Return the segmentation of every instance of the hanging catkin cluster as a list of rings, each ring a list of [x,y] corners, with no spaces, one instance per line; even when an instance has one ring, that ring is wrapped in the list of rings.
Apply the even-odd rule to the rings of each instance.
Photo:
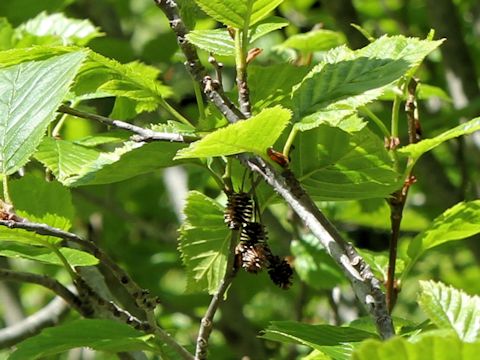
[[[267,241],[267,234],[264,225],[258,222],[252,221],[253,207],[252,201],[250,197],[247,193],[242,192],[238,193],[233,193],[229,195],[227,205],[224,216],[227,226],[233,230],[240,230],[240,241],[235,250],[235,255],[236,259],[235,263],[238,268],[242,267],[247,272],[256,274],[266,268],[271,279],[274,284],[284,289],[289,288],[292,283],[293,270],[285,259],[278,256],[273,255]]]

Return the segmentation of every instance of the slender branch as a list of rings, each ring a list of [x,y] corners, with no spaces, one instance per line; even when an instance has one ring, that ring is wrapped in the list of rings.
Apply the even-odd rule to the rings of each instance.
[[[212,82],[212,79],[206,76],[206,71],[200,61],[195,47],[186,40],[187,29],[179,14],[177,3],[173,0],[154,0],[155,4],[164,12],[169,21],[170,26],[176,35],[179,46],[186,58],[185,64],[192,77],[199,83],[203,91],[214,105],[215,105],[230,122],[234,122],[245,118],[244,114],[239,110],[236,107],[226,95],[221,87]]]
[[[252,170],[260,174],[269,185],[287,202],[313,234],[321,243],[329,254],[341,268],[351,283],[356,296],[373,318],[376,324],[377,329],[382,338],[388,338],[394,335],[393,324],[386,307],[385,297],[382,291],[380,281],[376,279],[367,263],[356,251],[352,245],[344,240],[336,229],[317,207],[290,170],[285,169],[281,175],[270,165],[258,157],[243,155],[242,162]]]
[[[133,136],[131,139],[138,142],[153,141],[165,141],[186,143],[190,143],[199,139],[199,137],[183,135],[175,133],[170,133],[158,132],[140,127],[129,123],[95,114],[89,113],[74,109],[65,105],[61,105],[57,111],[63,113],[86,119],[97,121],[107,125],[135,133],[138,136]]]
[[[46,306],[30,316],[15,324],[2,329],[0,329],[0,349],[7,348],[14,345],[27,338],[39,333],[43,329],[58,324],[63,317],[67,314],[71,307],[62,298],[57,296],[48,304]]]
[[[204,316],[201,321],[201,324],[197,338],[195,357],[195,360],[203,360],[207,359],[208,341],[213,328],[213,319],[219,307],[220,303],[224,300],[224,296],[227,290],[236,274],[236,270],[233,265],[234,259],[234,249],[239,236],[239,230],[235,231],[232,231],[232,237],[230,243],[229,254],[227,264],[227,270],[215,293],[212,298],[208,308]]]
[[[238,101],[240,106],[240,110],[247,118],[251,116],[251,107],[249,97],[249,91],[247,81],[247,76],[246,47],[246,43],[248,39],[248,23],[245,28],[241,30],[237,29],[235,34],[236,72],[236,80],[238,91]]]
[[[136,284],[123,269],[122,269],[105,253],[92,242],[87,241],[75,234],[52,227],[45,224],[33,223],[23,219],[23,221],[4,220],[0,220],[0,226],[4,226],[14,229],[21,229],[36,233],[40,235],[52,236],[76,243],[101,261],[103,265],[107,266],[114,275],[131,295],[135,300],[137,305],[146,312],[150,328],[147,328],[143,325],[139,325],[142,330],[153,332],[163,341],[173,348],[184,360],[190,360],[194,357],[167,333],[158,327],[155,320],[153,311],[156,305],[156,299],[149,295],[148,291],[143,289]],[[69,290],[55,280],[44,276],[25,273],[19,273],[13,272],[12,278],[5,278],[13,280],[37,283],[46,287],[51,286],[54,291],[61,296],[65,290],[69,292]],[[119,311],[119,318],[125,317],[126,321],[134,318],[123,310],[120,312],[116,305],[99,298],[94,305],[107,308],[114,312]],[[12,273],[10,270],[4,270],[0,269],[0,278],[2,278],[2,273],[8,274]],[[85,308],[76,306],[81,313],[85,315]],[[76,282],[83,282],[79,277]],[[90,291],[88,295],[92,295],[93,291]],[[54,290],[58,288],[59,293]],[[88,285],[82,284],[85,288]]]
[[[84,311],[80,303],[79,298],[75,294],[62,284],[55,279],[44,275],[40,275],[32,273],[14,271],[0,268],[0,279],[7,281],[11,281],[31,283],[39,285],[51,290],[69,304],[73,308],[83,315],[84,315]]]

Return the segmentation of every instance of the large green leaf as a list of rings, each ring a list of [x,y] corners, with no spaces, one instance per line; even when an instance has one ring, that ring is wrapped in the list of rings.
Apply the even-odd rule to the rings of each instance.
[[[56,182],[47,182],[38,177],[31,175],[27,175],[17,180],[9,182],[9,190],[16,213],[20,216],[24,217],[33,222],[44,223],[53,227],[64,230],[68,230],[72,225],[74,214],[70,191]],[[45,241],[58,242],[60,239],[35,234],[21,229],[9,229],[4,227],[0,227],[0,240],[41,243]]]
[[[69,18],[60,13],[52,14],[48,15],[46,12],[42,12],[32,19],[18,27],[16,31],[17,35],[20,39],[26,33],[41,37],[46,36],[52,36],[61,39],[62,45],[76,44],[77,45],[85,45],[93,38],[101,36],[103,34],[88,20],[81,20]]]
[[[232,155],[245,152],[251,152],[261,156],[265,156],[267,148],[275,143],[289,122],[291,115],[290,111],[279,106],[266,109],[245,121],[241,121],[218,130],[206,136],[201,140],[193,143],[187,148],[182,150],[177,153],[176,159],[191,158],[200,157],[198,158],[208,157]]]
[[[399,152],[403,153],[411,157],[416,161],[420,156],[446,141],[463,135],[467,135],[480,130],[480,116],[453,128],[433,138],[429,139],[425,139],[415,144],[411,144],[406,146],[399,149]]]
[[[376,334],[350,327],[343,327],[328,325],[313,325],[290,321],[277,321],[271,323],[269,327],[264,331],[261,337],[269,340],[290,343],[302,344],[310,347],[328,355],[333,358],[338,360],[349,359],[354,347],[354,343],[370,338],[377,338]]]
[[[298,176],[310,195],[317,200],[350,200],[372,198],[382,198],[388,195],[400,187],[403,180],[401,175],[394,170],[393,162],[385,148],[382,140],[367,128],[351,134],[339,129],[326,126],[322,126],[316,129],[299,134],[295,149],[292,153],[291,167]]]
[[[229,255],[231,236],[231,231],[225,226],[223,215],[223,209],[217,202],[198,192],[193,191],[188,194],[184,211],[186,219],[180,229],[179,248],[182,255],[182,259],[187,271],[187,291],[195,292],[198,291],[208,291],[211,295],[215,292],[226,271],[227,260]]]
[[[80,186],[98,184],[107,184],[121,181],[165,167],[170,166],[174,164],[173,158],[179,149],[185,146],[183,143],[157,142],[146,143],[128,142],[111,152],[102,152],[73,143],[60,140],[48,140],[43,142],[36,154],[36,158],[52,171],[59,181],[68,186]]]
[[[417,235],[411,242],[408,249],[408,254],[410,258],[415,259],[422,255],[426,250],[450,241],[459,240],[472,236],[480,232],[480,199],[468,202],[461,202],[446,211],[435,219],[428,229]]]
[[[480,298],[477,296],[469,296],[463,292],[452,287],[441,283],[436,283],[432,281],[420,281],[421,290],[418,301],[420,307],[440,329],[452,329],[458,334],[459,338],[466,342],[472,342],[480,340]]]
[[[22,258],[37,261],[44,263],[62,266],[65,266],[56,253],[51,250],[51,249],[18,243],[3,241],[0,244],[0,256],[3,256],[13,258]],[[67,248],[60,248],[59,250],[71,266],[92,266],[98,264],[98,259],[88,253],[79,250]]]
[[[280,104],[288,108],[291,107],[291,92],[293,86],[299,83],[308,72],[310,68],[296,66],[286,63],[267,66],[260,66],[250,65],[248,69],[248,82],[250,89],[250,94],[251,102],[254,108],[258,110]]]
[[[74,52],[81,50],[81,48],[70,46],[33,46],[35,47],[9,49],[4,51],[0,51],[0,69],[9,67],[23,62],[38,61],[48,59],[56,56]],[[84,48],[83,51],[87,51]]]
[[[224,24],[235,28],[242,29],[246,26],[248,27],[253,25],[268,16],[268,14],[276,8],[284,0],[194,0],[205,12],[216,20]]]
[[[49,123],[54,119],[56,110],[68,91],[71,82],[85,57],[85,52],[76,52],[54,57],[42,61],[22,63],[8,68],[0,69],[0,129],[0,162],[2,174],[9,175],[15,172],[27,162],[42,139]]]
[[[476,360],[480,351],[480,343],[464,343],[453,334],[446,332],[431,331],[424,334],[415,342],[409,342],[405,337],[395,337],[386,341],[373,340],[369,339],[361,343],[359,347],[355,349],[352,359],[355,360],[422,360],[426,359],[445,360]]]
[[[88,347],[100,351],[114,352],[131,351],[155,351],[156,349],[152,339],[154,335],[141,332],[125,324],[111,320],[85,319],[81,319],[68,322],[58,326],[45,329],[41,333],[22,342],[16,346],[17,350],[9,356],[9,360],[21,360],[28,359],[33,360],[61,353],[74,348],[81,347]]]
[[[353,52],[342,47],[327,54],[325,60],[314,68],[299,86],[293,91],[293,99],[295,118],[301,121],[297,126],[302,131],[316,127],[321,123],[333,118],[340,119],[352,114],[356,109],[376,99],[381,96],[386,86],[404,76],[408,71],[416,66],[432,51],[440,45],[442,41],[431,41],[407,38],[401,36],[391,37],[384,36],[366,47]]]

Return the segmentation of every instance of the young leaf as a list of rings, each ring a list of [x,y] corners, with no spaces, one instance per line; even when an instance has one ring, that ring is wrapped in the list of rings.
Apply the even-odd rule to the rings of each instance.
[[[406,146],[399,149],[398,151],[411,157],[416,161],[420,156],[446,141],[463,135],[467,135],[480,130],[480,116],[447,131],[433,138],[429,139],[425,139],[415,144],[411,144]]]
[[[199,157],[199,158],[232,155],[245,152],[251,152],[261,156],[265,156],[267,148],[274,144],[289,122],[291,115],[290,111],[279,106],[275,106],[264,110],[258,114],[247,120],[238,122],[216,131],[206,136],[201,140],[193,143],[187,148],[179,151],[174,159],[192,158]]]
[[[231,233],[224,223],[223,212],[223,208],[215,201],[196,191],[189,192],[184,211],[186,219],[180,229],[179,248],[182,255],[182,259],[187,271],[187,291],[195,292],[207,290],[209,294],[213,294],[216,290],[225,273],[230,247],[231,237]]]
[[[210,16],[216,20],[224,24],[238,29],[242,29],[246,26],[250,27],[266,17],[272,11],[284,0],[195,0],[198,5]]]
[[[41,162],[53,173],[62,184],[73,187],[78,186],[105,184],[121,181],[165,167],[170,166],[174,163],[173,158],[177,151],[186,145],[177,143],[161,142],[142,143],[128,142],[111,152],[102,152],[69,142],[61,140],[51,140],[44,141],[35,156]]]
[[[31,244],[25,245],[20,243],[6,242],[0,242],[0,256],[3,256],[13,258],[22,258],[37,261],[48,264],[64,266],[63,262],[59,259],[58,255],[48,248],[32,246]],[[92,266],[98,264],[98,259],[87,253],[79,250],[67,248],[60,248],[59,250],[71,266]]]
[[[427,250],[450,241],[459,240],[472,236],[480,232],[480,199],[468,202],[461,202],[446,211],[435,219],[428,229],[417,235],[411,242],[408,249],[408,254],[413,261],[423,254]]]
[[[60,38],[63,45],[69,45],[74,44],[82,46],[87,44],[91,39],[104,35],[88,20],[82,20],[67,18],[63,14],[59,13],[49,15],[45,12],[42,12],[34,18],[19,26],[16,30],[17,37],[21,39],[22,35],[25,33],[32,34],[38,36],[46,36],[48,35]]]
[[[76,73],[85,57],[85,52],[75,52],[40,61],[23,63],[6,68],[0,70],[0,126],[3,130],[0,135],[0,168],[2,175],[9,175],[15,172],[27,162],[42,139],[49,123],[54,119],[56,110],[65,96]]]
[[[476,296],[469,296],[463,292],[445,284],[431,281],[420,281],[421,290],[418,301],[420,307],[440,329],[452,329],[457,333],[460,339],[466,342],[473,342],[480,339],[480,297]]]
[[[429,331],[421,336],[418,341],[412,342],[403,337],[395,337],[386,341],[382,341],[370,339],[363,342],[355,349],[352,359],[355,360],[420,360],[424,359],[447,360],[473,360],[477,359],[480,348],[480,343],[464,343],[453,334],[449,333],[433,331]]]
[[[33,360],[47,357],[64,352],[71,349],[79,347],[88,347],[100,351],[116,352],[131,351],[156,351],[152,334],[146,334],[118,321],[109,320],[87,319],[80,319],[74,320],[58,326],[44,329],[41,333],[22,342],[16,346],[17,350],[10,355],[9,359],[14,360],[19,360],[28,359]]]
[[[289,321],[277,321],[271,323],[260,337],[265,339],[287,343],[293,343],[305,345],[322,352],[336,359],[350,359],[350,355],[353,350],[353,343],[372,338],[377,338],[376,334],[349,327],[341,327],[329,325],[313,325]]]
[[[24,217],[33,222],[43,223],[64,230],[69,230],[72,224],[74,216],[74,210],[69,190],[56,182],[47,182],[38,177],[31,175],[25,175],[23,178],[9,182],[9,190],[16,213],[20,216]],[[9,229],[5,227],[0,227],[0,240],[40,244],[46,241],[55,242],[61,241],[57,238],[39,235],[19,229]]]
[[[311,131],[300,133],[295,149],[292,153],[291,166],[311,196],[317,200],[325,201],[330,200],[335,201],[374,198],[383,198],[400,187],[403,181],[401,175],[394,169],[392,161],[381,139],[367,128],[350,134],[337,128],[322,126]]]

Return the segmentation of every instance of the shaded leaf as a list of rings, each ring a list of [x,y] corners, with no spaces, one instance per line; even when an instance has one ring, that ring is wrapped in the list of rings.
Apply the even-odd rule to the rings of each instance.
[[[421,290],[418,301],[420,307],[440,329],[451,329],[455,331],[461,340],[468,342],[473,342],[480,339],[480,298],[477,296],[469,296],[463,292],[452,287],[439,282],[427,281],[420,281]]]
[[[317,200],[346,200],[376,198],[383,198],[400,187],[403,181],[401,174],[397,173],[393,166],[393,162],[385,148],[382,140],[367,128],[351,134],[336,128],[323,126],[308,132],[301,133],[295,145],[296,149],[292,153],[291,167],[311,196]]]
[[[241,121],[218,130],[205,136],[202,140],[192,143],[189,147],[178,152],[175,159],[192,158],[197,157],[201,158],[206,157],[223,156],[236,154],[246,152],[251,152],[261,156],[265,156],[267,148],[274,144],[289,122],[291,115],[290,111],[279,106],[266,109],[245,121]]]
[[[313,325],[290,321],[277,321],[271,323],[269,327],[265,330],[260,337],[265,339],[287,343],[303,344],[326,354],[334,359],[343,360],[349,359],[354,347],[355,343],[370,338],[377,338],[376,334],[349,327],[341,327],[329,325]]]
[[[65,266],[59,258],[54,252],[49,249],[42,247],[38,247],[30,245],[25,245],[20,243],[4,242],[0,242],[0,256],[3,256],[13,258],[22,258],[37,261],[44,263],[62,266]],[[79,250],[67,248],[60,248],[59,250],[71,266],[92,266],[98,264],[98,259],[88,253]]]
[[[224,223],[223,213],[223,209],[217,202],[198,192],[193,191],[188,194],[184,211],[186,218],[180,229],[179,247],[184,265],[187,270],[187,291],[193,292],[204,291],[208,291],[209,294],[213,294],[216,290],[225,273],[230,248],[231,232]]]
[[[127,142],[120,147],[111,152],[102,152],[69,142],[60,140],[49,140],[43,143],[36,155],[37,159],[53,172],[59,181],[68,186],[81,186],[97,184],[107,184],[121,181],[165,167],[174,165],[173,157],[185,144],[165,142],[155,142],[147,143]]]
[[[47,182],[38,177],[28,174],[21,178],[10,182],[9,187],[10,195],[17,214],[33,222],[43,223],[62,230],[69,230],[72,225],[74,214],[70,191],[56,182]],[[46,241],[53,242],[59,242],[59,238],[39,235],[19,229],[9,229],[4,227],[0,227],[0,240],[24,242],[29,243],[41,244]]]
[[[0,156],[1,172],[5,175],[12,174],[25,164],[33,153],[44,135],[48,124],[54,119],[56,110],[65,96],[76,73],[85,57],[85,52],[74,52],[72,53],[53,57],[47,60],[22,63],[8,68],[0,69],[0,126],[3,130],[0,135]]]
[[[314,236],[305,236],[300,240],[294,240],[291,244],[291,251],[295,258],[295,271],[303,281],[313,288],[318,289],[331,289],[345,281],[345,277],[336,264]]]
[[[193,44],[197,47],[208,52],[223,56],[233,56],[235,51],[235,45],[233,40],[226,29],[215,29],[211,30],[194,30],[189,32],[186,37],[189,42]]]
[[[146,350],[155,351],[156,349],[153,343],[152,339],[154,335],[141,332],[125,324],[111,320],[85,319],[79,319],[54,327],[44,329],[41,333],[22,342],[16,346],[17,350],[10,355],[9,359],[14,360],[18,360],[29,359],[33,360],[61,353],[74,348],[81,347],[88,347],[96,350],[114,352]]]

